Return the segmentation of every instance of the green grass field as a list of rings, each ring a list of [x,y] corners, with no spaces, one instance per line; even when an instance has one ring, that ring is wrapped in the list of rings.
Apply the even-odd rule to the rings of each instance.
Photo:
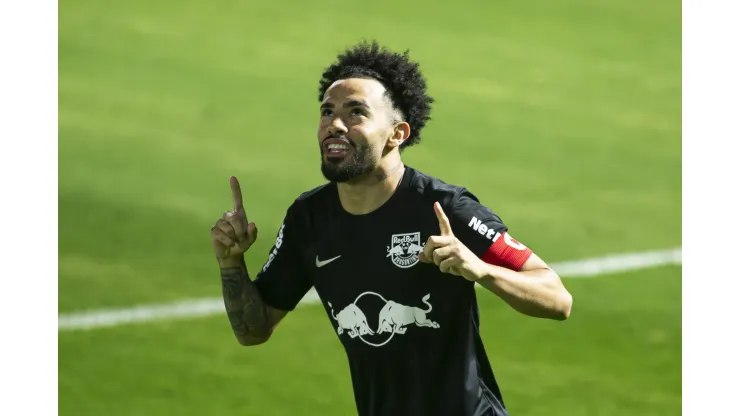
[[[288,205],[301,192],[322,183],[316,139],[318,78],[339,51],[362,38],[375,38],[395,49],[410,48],[427,76],[436,104],[420,145],[404,152],[405,163],[450,182],[468,187],[504,218],[516,237],[551,262],[614,253],[668,248],[681,245],[681,4],[677,1],[468,1],[449,4],[416,1],[359,3],[284,1],[272,2],[217,1],[102,2],[71,0],[59,6],[59,313],[220,295],[220,285],[209,242],[210,226],[231,204],[227,177],[237,175],[242,185],[248,216],[259,225],[261,237],[247,257],[251,271],[261,266]],[[225,316],[59,333],[59,409],[63,415],[352,415],[354,406],[345,355],[322,309],[307,305],[290,314],[269,343],[248,350],[235,343]],[[565,323],[535,320],[515,314],[493,295],[480,295],[484,339],[511,415],[678,415],[681,410],[681,267],[673,266],[565,282],[575,297],[573,315]]]

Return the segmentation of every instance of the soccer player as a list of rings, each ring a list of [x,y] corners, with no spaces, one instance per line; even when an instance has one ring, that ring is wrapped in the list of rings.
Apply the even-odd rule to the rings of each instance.
[[[419,142],[433,102],[417,63],[410,60],[407,52],[395,53],[374,43],[362,42],[338,56],[338,60],[327,68],[320,79],[318,141],[322,171],[328,183],[299,195],[288,209],[264,266],[251,281],[243,257],[257,237],[257,227],[247,219],[238,179],[229,178],[234,205],[211,229],[211,240],[220,268],[226,312],[237,340],[244,346],[265,343],[288,312],[314,287],[348,357],[358,415],[507,415],[507,411],[479,334],[480,322],[474,286],[476,282],[521,313],[535,317],[563,320],[569,316],[573,299],[552,269],[527,247],[513,238],[501,218],[463,187],[451,185],[402,163],[401,151]]]

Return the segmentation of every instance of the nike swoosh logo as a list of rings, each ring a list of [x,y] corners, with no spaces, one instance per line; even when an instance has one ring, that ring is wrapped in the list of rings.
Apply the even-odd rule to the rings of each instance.
[[[320,261],[318,256],[317,254],[316,261],[316,267],[322,267],[328,264],[341,257],[341,255],[334,257],[334,258],[323,261]]]

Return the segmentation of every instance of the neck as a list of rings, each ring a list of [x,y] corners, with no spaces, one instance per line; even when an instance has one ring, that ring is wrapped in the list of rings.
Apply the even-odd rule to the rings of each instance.
[[[399,156],[392,157],[389,155],[383,159],[377,169],[361,177],[356,178],[350,181],[337,184],[340,202],[345,210],[349,213],[355,215],[363,215],[374,211],[387,202],[396,190],[405,171],[404,166]]]

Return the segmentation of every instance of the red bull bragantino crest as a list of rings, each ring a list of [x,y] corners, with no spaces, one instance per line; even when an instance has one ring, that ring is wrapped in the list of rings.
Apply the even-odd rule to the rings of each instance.
[[[418,259],[419,253],[423,252],[424,245],[420,240],[420,232],[414,232],[416,233],[396,234],[392,235],[392,240],[391,245],[387,247],[387,255],[395,265],[401,268],[408,268],[413,266],[419,261]]]

